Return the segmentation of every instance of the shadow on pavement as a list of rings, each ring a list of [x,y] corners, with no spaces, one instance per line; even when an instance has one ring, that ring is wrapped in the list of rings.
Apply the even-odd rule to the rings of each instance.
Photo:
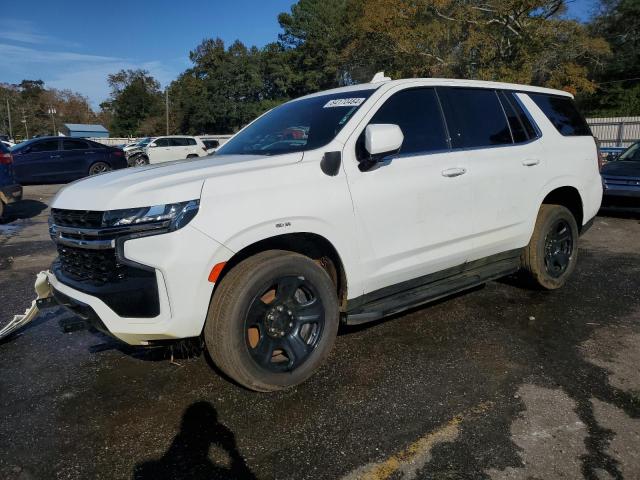
[[[8,223],[17,220],[34,218],[47,208],[49,208],[47,204],[37,200],[26,199],[13,204],[9,204],[6,208],[6,217],[1,223]]]
[[[135,466],[132,476],[134,480],[185,479],[255,479],[255,477],[238,451],[235,436],[229,429],[218,421],[216,409],[208,402],[200,401],[189,406],[183,415],[181,428],[166,453],[159,459],[142,463]],[[212,447],[217,447],[212,451]]]

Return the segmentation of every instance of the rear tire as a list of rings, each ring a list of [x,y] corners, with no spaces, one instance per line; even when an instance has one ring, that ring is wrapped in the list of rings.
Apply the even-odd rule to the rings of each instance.
[[[339,321],[339,310],[336,288],[326,271],[309,258],[302,255],[285,251],[269,250],[244,260],[227,273],[215,290],[209,309],[204,329],[205,344],[214,362],[223,372],[243,386],[261,392],[276,391],[297,385],[309,378],[328,356],[336,337]]]
[[[578,249],[578,226],[572,213],[564,206],[543,204],[540,209],[532,237],[522,255],[522,267],[527,276],[536,286],[549,290],[561,288],[575,269],[577,263]]]
[[[111,170],[111,166],[108,164],[104,162],[97,162],[90,166],[89,172],[88,172],[90,176],[99,174],[107,172]]]

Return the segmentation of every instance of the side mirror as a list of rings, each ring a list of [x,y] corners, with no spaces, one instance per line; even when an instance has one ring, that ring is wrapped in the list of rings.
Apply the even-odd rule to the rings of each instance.
[[[403,144],[404,136],[399,126],[395,124],[369,124],[365,130],[365,149],[371,156],[370,160],[375,160],[380,157],[394,153],[398,151]]]
[[[150,147],[157,147],[157,144],[153,143],[151,143],[147,146]]]

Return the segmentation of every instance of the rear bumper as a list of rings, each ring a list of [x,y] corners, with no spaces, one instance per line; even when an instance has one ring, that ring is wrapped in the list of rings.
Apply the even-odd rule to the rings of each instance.
[[[0,199],[6,204],[12,203],[21,200],[23,193],[23,189],[21,185],[9,185],[0,187]]]

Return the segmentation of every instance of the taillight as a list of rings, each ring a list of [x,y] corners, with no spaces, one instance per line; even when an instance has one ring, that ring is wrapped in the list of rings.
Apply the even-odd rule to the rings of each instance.
[[[605,161],[604,156],[601,151],[598,150],[597,156],[598,168],[600,170],[602,170],[602,168],[606,162]]]
[[[112,154],[117,157],[121,157],[124,156],[124,152],[120,150],[116,150],[112,151]]]
[[[9,153],[0,153],[0,164],[7,165],[13,164],[12,163],[12,155]]]

